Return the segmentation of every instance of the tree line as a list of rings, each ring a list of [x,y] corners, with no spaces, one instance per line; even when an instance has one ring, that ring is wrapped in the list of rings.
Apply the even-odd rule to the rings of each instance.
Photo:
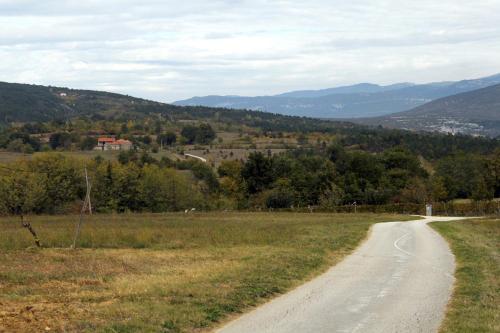
[[[0,166],[0,214],[14,214],[43,213],[48,214],[74,212],[78,212],[82,200],[85,194],[84,168],[87,168],[92,186],[91,195],[92,205],[97,212],[151,211],[156,212],[181,210],[195,207],[203,209],[206,205],[204,189],[189,172],[184,172],[156,163],[150,163],[146,158],[124,164],[117,161],[106,161],[99,158],[89,161],[49,153],[35,156],[31,161],[21,161],[14,164]]]
[[[0,149],[4,149],[11,152],[32,153],[41,151],[62,150],[92,150],[97,144],[98,130],[89,130],[84,134],[81,130],[72,129],[74,126],[69,129],[63,129],[61,125],[50,126],[42,124],[26,124],[21,127],[9,127],[0,132]],[[117,130],[106,126],[114,127],[106,122],[103,131],[118,138],[129,139],[137,148],[149,150],[157,150],[161,147],[171,146],[177,143],[182,144],[209,144],[216,138],[216,134],[211,125],[206,123],[195,125],[188,124],[180,128],[178,135],[174,129],[169,129],[165,131],[161,128],[159,130],[147,131],[142,127],[131,132],[126,125]],[[47,143],[42,142],[37,134],[50,133],[48,139]]]
[[[444,202],[456,199],[488,200],[500,196],[500,148],[488,155],[458,153],[447,156],[424,168],[421,160],[407,149],[398,146],[378,153],[346,149],[339,145],[334,145],[322,152],[307,150],[298,150],[276,155],[254,152],[244,161],[239,160],[223,161],[216,170],[207,164],[196,160],[173,161],[165,157],[158,161],[145,152],[122,152],[117,161],[107,161],[100,157],[90,160],[72,158],[56,153],[47,153],[34,156],[32,160],[26,160],[0,166],[0,214],[56,213],[77,212],[85,195],[84,167],[88,171],[92,186],[91,196],[93,208],[99,212],[149,211],[154,212],[178,211],[192,208],[203,209],[243,209],[304,207],[313,206],[328,210],[340,205],[380,205],[394,203],[411,203]]]
[[[500,195],[500,149],[489,155],[481,155],[461,153],[452,154],[442,159],[425,169],[421,160],[414,154],[405,148],[399,147],[388,149],[380,153],[372,153],[360,150],[347,150],[339,145],[334,145],[322,154],[297,151],[293,154],[266,156],[261,153],[252,153],[246,162],[223,162],[219,170],[223,190],[233,197],[243,198],[242,203],[277,208],[284,208],[294,206],[319,206],[327,209],[338,205],[357,204],[379,205],[393,203],[414,203],[419,204],[448,201],[455,199],[489,200]]]

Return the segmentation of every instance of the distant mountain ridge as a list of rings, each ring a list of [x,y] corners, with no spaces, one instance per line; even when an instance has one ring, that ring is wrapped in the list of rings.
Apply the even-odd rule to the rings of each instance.
[[[320,97],[337,94],[344,94],[367,93],[374,93],[393,90],[414,86],[416,84],[410,83],[401,83],[384,86],[368,83],[354,84],[356,85],[345,86],[316,90],[304,90],[294,91],[276,95],[273,96],[278,97],[284,97],[305,98],[309,98]]]
[[[257,110],[290,115],[320,118],[356,118],[381,116],[393,113],[409,110],[439,98],[486,87],[500,83],[500,74],[478,79],[450,82],[437,82],[425,84],[399,83],[387,86],[365,83],[349,86],[317,90],[309,90],[295,91],[272,96],[247,97],[243,96],[215,96],[195,97],[185,100],[174,102],[175,105],[220,107],[231,108]]]
[[[419,130],[469,134],[474,135],[484,135],[494,137],[500,136],[500,84],[441,98],[408,111],[392,114],[387,116],[363,119],[351,119],[357,123],[371,125],[381,125],[385,127],[415,130]]]

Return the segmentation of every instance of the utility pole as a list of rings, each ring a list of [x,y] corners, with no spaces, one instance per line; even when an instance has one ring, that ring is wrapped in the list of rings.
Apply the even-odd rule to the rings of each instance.
[[[76,244],[80,233],[82,222],[83,224],[83,216],[85,212],[86,209],[88,208],[90,216],[92,213],[91,199],[90,197],[91,185],[89,181],[87,170],[86,166],[85,168],[86,192],[85,198],[80,214],[79,221],[77,225],[74,237],[72,248],[76,250]]]

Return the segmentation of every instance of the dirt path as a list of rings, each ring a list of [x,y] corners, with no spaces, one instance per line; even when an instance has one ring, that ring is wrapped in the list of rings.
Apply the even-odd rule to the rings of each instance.
[[[453,283],[454,259],[447,244],[436,232],[426,225],[430,221],[454,220],[458,218],[442,218],[435,217],[417,221],[380,223],[375,225],[369,238],[364,244],[342,262],[319,277],[239,318],[220,329],[219,333],[313,332],[318,333],[331,332],[436,332],[443,318],[445,308],[451,293]]]

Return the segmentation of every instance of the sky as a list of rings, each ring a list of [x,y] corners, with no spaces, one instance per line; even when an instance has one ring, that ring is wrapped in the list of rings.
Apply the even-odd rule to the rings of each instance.
[[[104,90],[166,102],[207,95],[270,95],[298,89],[319,89],[364,82],[387,84],[402,82],[419,83],[481,77],[500,73],[500,0],[410,0],[288,0],[140,0],[70,0],[66,1],[44,0],[0,0],[0,81],[38,84],[85,89]]]

